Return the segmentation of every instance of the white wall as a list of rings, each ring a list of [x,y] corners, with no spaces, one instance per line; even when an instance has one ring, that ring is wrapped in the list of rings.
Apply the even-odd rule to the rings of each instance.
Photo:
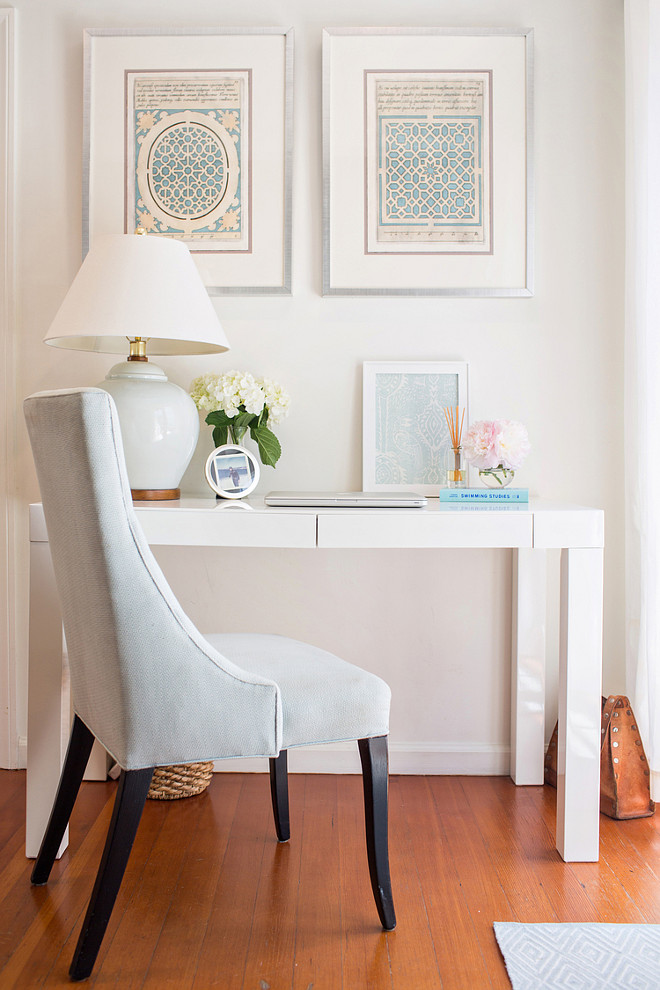
[[[16,729],[16,717],[15,608],[16,599],[12,568],[13,558],[14,516],[16,509],[14,474],[15,425],[14,308],[15,255],[14,244],[14,84],[14,10],[0,6],[0,451],[0,766],[15,766],[18,760],[18,737]]]
[[[215,301],[233,349],[228,356],[161,360],[171,378],[185,386],[200,372],[238,367],[283,381],[293,396],[292,414],[278,430],[284,453],[276,472],[265,468],[260,489],[361,487],[361,363],[367,359],[462,359],[469,362],[471,418],[515,417],[526,423],[534,446],[519,481],[545,497],[601,506],[606,512],[605,685],[608,691],[623,691],[622,353],[623,193],[623,25],[621,0],[396,0],[256,0],[236,6],[209,0],[85,0],[17,0],[19,69],[18,158],[19,395],[41,388],[95,383],[104,377],[110,358],[48,349],[40,341],[78,267],[81,241],[82,28],[88,26],[278,25],[295,27],[293,293],[290,298],[220,298]],[[531,27],[535,29],[536,294],[532,299],[321,298],[321,31],[324,26],[378,24]],[[384,675],[393,687],[392,739],[394,751],[404,748],[437,765],[487,769],[501,765],[508,745],[510,554],[497,552],[190,552],[167,550],[158,555],[185,607],[203,629],[268,629],[311,640]],[[39,497],[24,430],[20,421],[18,467],[24,504]],[[24,727],[25,680],[21,674],[19,727]],[[196,467],[212,444],[206,427]],[[24,595],[26,565],[23,557],[17,564]],[[24,672],[25,633],[19,665]]]

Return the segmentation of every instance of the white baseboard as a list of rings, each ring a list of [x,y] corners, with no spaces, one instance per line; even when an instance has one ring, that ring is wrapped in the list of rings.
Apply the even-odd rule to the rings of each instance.
[[[467,746],[462,743],[430,743],[390,742],[390,773],[395,774],[424,775],[509,775],[510,750],[508,746],[486,745]],[[320,746],[289,749],[288,767],[290,772],[352,774],[361,772],[357,746],[354,742]],[[268,765],[266,759],[238,758],[214,762],[216,772],[264,772]]]
[[[27,740],[26,736],[20,736],[18,740],[18,769],[25,769],[27,766]]]
[[[462,743],[430,743],[390,742],[390,773],[395,774],[420,775],[509,775],[510,750],[508,746],[486,745],[473,745],[469,747]],[[356,774],[361,772],[357,746],[354,742],[290,749],[288,763],[289,771],[295,773]],[[266,772],[268,768],[267,758],[237,758],[215,761],[215,772]],[[19,768],[26,768],[27,741],[25,736],[19,738]],[[88,779],[103,779],[94,775]]]
[[[502,745],[467,745],[463,743],[403,743],[391,742],[390,747],[390,773],[406,774],[487,775],[508,775],[510,767],[510,747]]]

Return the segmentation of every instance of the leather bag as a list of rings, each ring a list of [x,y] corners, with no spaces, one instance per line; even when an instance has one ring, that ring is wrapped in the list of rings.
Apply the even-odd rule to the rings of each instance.
[[[601,733],[600,794],[600,811],[610,817],[619,820],[652,816],[655,810],[655,804],[650,797],[650,776],[648,764],[635,718],[628,698],[624,696],[610,696],[602,699]],[[556,725],[549,744],[545,760],[545,782],[556,787],[557,775],[557,746],[558,726]]]

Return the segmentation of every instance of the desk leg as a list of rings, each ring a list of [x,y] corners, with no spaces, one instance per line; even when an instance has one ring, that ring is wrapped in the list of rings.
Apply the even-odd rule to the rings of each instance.
[[[537,785],[543,783],[544,775],[545,729],[545,644],[546,622],[546,551],[538,549],[518,549],[513,555],[511,709],[511,752],[510,775],[516,785]]]
[[[565,861],[595,862],[599,858],[600,742],[602,657],[603,579],[603,549],[564,549],[561,558],[561,593],[559,683],[559,713],[556,846]]]
[[[30,595],[28,707],[27,774],[26,814],[26,856],[33,858],[37,856],[53,803],[67,744],[69,717],[67,696],[66,713],[63,709],[62,684],[62,621],[52,566],[49,543],[33,541],[30,545]],[[68,843],[67,829],[58,855],[62,854]]]

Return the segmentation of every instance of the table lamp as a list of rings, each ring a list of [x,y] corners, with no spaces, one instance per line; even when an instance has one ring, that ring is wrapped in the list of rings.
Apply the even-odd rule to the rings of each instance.
[[[186,245],[182,241],[139,233],[99,236],[87,255],[43,341],[57,347],[108,353],[129,352],[127,360],[113,366],[99,387],[109,392],[117,404],[130,486],[135,500],[180,498],[179,482],[194,452],[199,432],[199,414],[189,394],[169,380],[161,368],[147,362],[146,348],[153,355],[206,354],[226,351],[230,348],[207,291]]]

